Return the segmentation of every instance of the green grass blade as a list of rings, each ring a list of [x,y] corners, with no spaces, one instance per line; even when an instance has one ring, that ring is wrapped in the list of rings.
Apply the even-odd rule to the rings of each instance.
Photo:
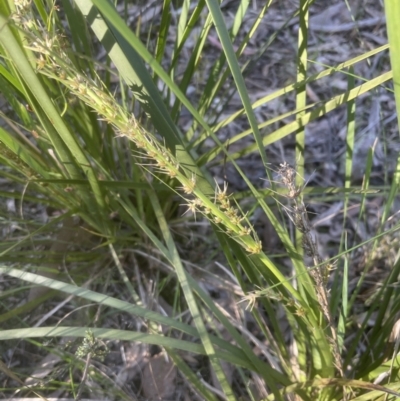
[[[155,54],[155,58],[157,62],[161,64],[164,54],[167,43],[167,38],[168,32],[170,25],[171,19],[171,15],[170,10],[171,0],[163,0],[163,7],[160,25],[159,34],[157,40]]]
[[[308,41],[308,34],[309,0],[301,0],[299,10],[298,48],[297,53],[297,83],[306,82],[307,77]],[[297,173],[296,180],[296,184],[299,188],[303,185],[304,169],[305,139],[305,129],[302,125],[296,132],[295,164]],[[296,230],[295,240],[297,253],[295,267],[297,264],[296,272],[300,274],[297,275],[297,281],[299,285],[309,291],[311,290],[310,285],[309,275],[304,273],[304,267],[300,265],[303,259],[303,234],[298,230]],[[296,109],[301,111],[295,116],[298,118],[305,114],[305,109],[307,105],[307,98],[306,85],[299,85],[296,89]],[[300,380],[305,380],[305,373],[307,369],[307,355],[304,348],[304,339],[296,342],[299,349],[297,361],[299,365],[301,373]],[[311,353],[312,357],[317,354]]]
[[[125,82],[132,90],[146,112],[150,113],[152,117],[152,122],[157,130],[163,134],[169,147],[173,149],[181,143],[181,135],[170,118],[168,112],[158,90],[155,86],[151,77],[140,58],[143,57],[145,61],[149,61],[155,69],[155,61],[145,47],[134,35],[129,29],[110,4],[103,1],[98,2],[92,2],[88,0],[78,0],[76,3],[88,23],[107,51],[109,56],[115,64]],[[113,24],[110,29],[106,23],[93,5],[94,3]],[[120,30],[113,30],[114,26],[118,26]],[[161,67],[157,67],[155,72],[159,72]],[[125,41],[129,38],[129,43]]]
[[[209,32],[212,26],[211,21],[211,17],[208,15],[206,21],[199,34],[195,45],[185,69],[183,76],[179,85],[180,89],[183,93],[186,93],[189,85],[195,73],[201,74],[201,69],[198,67],[201,59]],[[184,36],[187,37],[190,32],[189,28],[193,29],[202,9],[203,9],[206,1],[202,0],[198,4],[190,20]],[[175,121],[178,117],[181,104],[179,98],[176,98],[171,114]],[[186,135],[187,140],[191,140],[193,136],[193,129],[190,129]],[[172,65],[178,62],[178,57],[174,58]],[[203,116],[202,110],[198,108],[199,113]],[[177,50],[176,54],[178,54]]]
[[[83,62],[85,67],[89,67],[89,69],[93,74],[93,62],[85,61],[92,57],[93,51],[93,45],[90,43],[91,39],[86,26],[85,21],[81,13],[67,0],[62,0],[63,8],[65,12],[70,28],[72,39],[76,52],[82,55],[84,55],[87,57],[78,59],[81,62]]]
[[[297,131],[301,127],[306,125],[329,112],[334,110],[351,100],[358,98],[363,94],[391,79],[393,76],[391,70],[343,94],[339,95],[328,101],[322,106],[318,107],[314,110],[302,116],[297,120],[286,125],[263,138],[263,143],[265,147]],[[231,157],[235,159],[253,152],[259,148],[256,144],[247,147],[240,152],[232,153]],[[260,129],[264,128],[272,123],[268,121],[259,125]],[[242,136],[251,134],[251,130],[246,130],[241,134]]]
[[[113,7],[107,2],[103,0],[93,0],[93,4],[88,0],[77,0],[76,3],[99,39],[102,43],[125,81],[141,104],[144,109],[151,117],[152,124],[165,139],[167,145],[177,157],[182,166],[198,177],[198,185],[206,193],[211,195],[213,190],[208,181],[204,179],[203,172],[197,168],[196,163],[189,153],[185,150],[182,135],[174,124],[159,92],[153,82],[152,78],[141,59],[151,65],[154,71],[197,119],[204,128],[208,129],[207,125],[182,93],[179,88],[162,68],[139,40],[120,18]],[[110,29],[92,5],[97,6],[107,18]]]
[[[28,165],[32,172],[32,179],[38,174],[42,177],[46,178],[50,178],[49,171],[49,166],[46,167],[46,161],[40,159],[40,156],[32,148],[30,149],[24,144],[20,142],[14,137],[13,137],[6,131],[0,127],[0,141],[13,153],[15,158],[19,159]]]
[[[356,105],[355,100],[349,100],[347,104],[347,127],[346,142],[345,165],[345,187],[346,189],[350,188],[351,184],[354,151],[356,122],[355,119]],[[355,81],[352,73],[353,69],[351,67],[348,82],[348,86],[349,90],[354,89]],[[348,203],[349,199],[349,193],[345,193],[344,210],[344,225],[346,220]]]
[[[385,51],[388,49],[388,45],[384,45],[380,47],[353,58],[336,66],[326,68],[326,69],[307,78],[306,82],[295,82],[283,88],[276,90],[272,93],[265,96],[253,103],[252,107],[255,109],[283,95],[291,92],[299,87],[318,80],[338,72],[345,72],[348,67],[352,66],[375,55]],[[212,128],[215,133],[223,127],[229,124],[244,113],[244,109],[241,109],[223,120],[217,124]],[[311,63],[311,60],[307,61]]]
[[[155,334],[149,334],[141,332],[127,331],[122,330],[97,328],[90,328],[95,338],[116,340],[123,341],[137,341],[142,343],[159,345],[159,346],[172,348],[198,354],[205,354],[204,348],[200,344]],[[79,337],[84,338],[88,327],[60,327],[18,328],[20,329],[4,330],[0,331],[0,340],[22,339],[44,337]],[[225,351],[217,350],[216,354],[219,358],[235,364],[240,364],[235,355]]]
[[[307,76],[307,65],[308,53],[307,49],[308,43],[308,14],[309,0],[300,0],[300,9],[299,18],[300,22],[298,32],[298,43],[297,66],[297,78],[296,80],[299,85],[296,90],[296,109],[301,110],[305,110],[307,103],[306,85],[301,85],[302,82],[306,82]],[[296,178],[297,185],[303,185],[301,181],[304,176],[304,162],[305,140],[305,129],[301,125],[296,133],[296,168],[298,175]],[[301,236],[296,237],[297,249],[301,249]],[[303,111],[298,113],[297,118],[306,113]]]
[[[96,201],[93,205],[93,199],[86,191],[79,193],[88,208],[86,212],[94,214],[92,221],[103,222],[104,212],[105,207],[103,194],[98,184],[96,175],[88,160],[82,151],[78,143],[67,127],[46,91],[32,68],[30,63],[8,25],[7,19],[0,15],[0,41],[18,70],[26,86],[27,93],[31,91],[32,97],[36,100],[32,104],[39,117],[42,109],[42,123],[49,128],[47,131],[57,153],[64,164],[65,169],[68,171],[72,178],[80,178],[80,168],[88,178]]]
[[[349,316],[348,300],[349,288],[348,280],[349,274],[349,267],[348,258],[344,259],[342,286],[341,303],[340,308],[341,312],[339,316],[338,326],[338,330],[339,344],[341,350],[343,351],[344,347],[344,343],[346,332],[346,323]],[[334,298],[334,296],[331,297]]]
[[[390,53],[391,65],[393,73],[394,91],[395,95],[397,115],[398,121],[400,127],[400,61],[400,32],[398,28],[398,22],[400,18],[400,5],[399,1],[395,0],[384,0],[386,20],[388,38],[390,49]]]
[[[72,295],[80,297],[87,300],[141,317],[147,320],[153,321],[171,328],[181,331],[197,338],[199,337],[197,330],[191,326],[172,318],[166,317],[158,313],[150,311],[144,308],[112,297],[70,284],[38,275],[33,273],[26,272],[0,265],[0,274],[5,274],[32,283],[36,285],[43,286]],[[235,363],[239,362],[239,365],[250,368],[252,367],[243,353],[238,347],[232,345],[226,341],[211,335],[208,336],[215,346],[222,349],[233,356]]]
[[[232,401],[236,400],[225,374],[217,357],[215,348],[211,341],[192,290],[188,274],[186,272],[183,266],[162,210],[157,198],[154,193],[150,193],[149,199],[152,203],[158,222],[169,252],[169,259],[176,273],[184,294],[187,303],[203,345],[208,357],[209,357],[217,378],[227,399]]]
[[[256,145],[259,153],[264,164],[267,164],[267,159],[261,136],[253,109],[252,109],[250,100],[243,77],[233,47],[232,43],[221,12],[219,3],[214,0],[206,0],[209,9],[213,19],[214,24],[230,69],[245,110],[252,132],[256,141]]]
[[[186,29],[188,18],[189,11],[190,7],[190,0],[183,0],[180,11],[179,22],[178,20],[177,31],[177,36],[175,44],[177,48],[178,47],[182,44],[184,38],[184,34]]]

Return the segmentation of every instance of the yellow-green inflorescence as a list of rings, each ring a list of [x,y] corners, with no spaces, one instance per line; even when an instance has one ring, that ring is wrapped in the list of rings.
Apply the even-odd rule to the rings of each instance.
[[[216,224],[233,238],[250,254],[259,254],[262,250],[261,242],[245,216],[237,207],[233,206],[227,194],[227,186],[225,182],[222,190],[217,184],[214,201],[210,199],[196,186],[196,176],[181,167],[173,154],[153,135],[140,125],[134,116],[121,107],[100,80],[95,80],[79,72],[66,54],[72,49],[67,49],[65,40],[37,25],[39,21],[28,17],[29,9],[24,6],[19,7],[16,1],[17,9],[14,21],[26,31],[29,43],[26,47],[37,55],[37,72],[56,80],[65,86],[72,93],[97,112],[100,119],[113,126],[117,136],[123,136],[134,142],[141,155],[151,160],[155,170],[179,181],[181,185],[180,195],[186,200],[190,211],[202,213],[209,220]],[[34,20],[35,26],[31,25]]]

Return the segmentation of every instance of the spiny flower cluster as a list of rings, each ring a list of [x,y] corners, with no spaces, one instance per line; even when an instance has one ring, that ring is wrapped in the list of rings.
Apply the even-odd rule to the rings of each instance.
[[[33,16],[32,11],[32,0],[14,0],[14,4],[17,11],[12,15],[12,18],[16,24],[23,27],[28,30],[34,29],[35,25]]]
[[[215,203],[219,205],[221,210],[223,210],[231,222],[235,225],[239,226],[246,216],[239,216],[239,211],[232,206],[228,194],[227,196],[227,191],[228,187],[226,181],[224,183],[223,191],[217,184],[216,188],[215,199]],[[244,232],[243,230],[243,235],[250,235],[251,231],[250,228],[244,228],[243,226]]]
[[[318,246],[311,233],[312,226],[309,220],[305,204],[303,200],[301,187],[296,186],[296,170],[284,162],[278,171],[283,183],[288,188],[288,193],[287,197],[292,200],[293,205],[290,214],[290,216],[296,228],[303,234],[302,243],[305,253],[312,258],[314,266],[309,269],[310,275],[314,278],[316,292],[321,309],[330,328],[331,334],[331,343],[336,366],[341,375],[343,375],[343,365],[338,344],[338,337],[336,328],[330,311],[329,296],[326,286],[328,273],[334,268],[332,264],[325,263],[319,253]]]
[[[227,184],[221,189],[217,184],[214,201],[200,191],[196,184],[198,179],[194,173],[181,167],[175,156],[157,138],[142,127],[137,121],[134,116],[129,114],[121,107],[103,84],[100,79],[93,79],[78,72],[68,56],[65,41],[58,36],[45,31],[42,27],[37,26],[33,30],[31,26],[23,23],[22,27],[29,30],[29,43],[26,47],[37,54],[37,71],[42,74],[58,81],[67,88],[71,93],[97,112],[99,119],[104,121],[113,126],[117,136],[123,136],[134,142],[138,150],[140,157],[151,161],[151,170],[155,173],[161,173],[180,182],[181,195],[187,202],[189,209],[194,213],[199,212],[216,224],[233,238],[251,254],[259,254],[262,250],[261,242],[249,224],[242,224],[246,218],[239,209],[233,206],[227,194]],[[14,18],[16,22],[26,20],[27,11],[24,7],[19,9],[25,15]],[[146,164],[140,164],[145,168],[150,169]]]
[[[215,203],[228,219],[230,223],[229,227],[227,227],[227,232],[234,235],[238,235],[240,237],[250,237],[252,233],[256,239],[244,245],[245,249],[251,254],[259,254],[262,250],[262,246],[261,242],[252,231],[250,227],[242,224],[243,221],[246,220],[246,216],[241,214],[239,210],[232,205],[228,195],[227,194],[227,184],[228,183],[224,182],[223,190],[216,184]],[[221,222],[214,219],[214,222],[217,224]],[[234,227],[232,230],[231,225]]]
[[[125,126],[118,126],[118,136],[125,136],[134,142],[138,149],[151,160],[153,160],[157,171],[177,180],[181,183],[182,197],[186,199],[190,211],[194,213],[199,212],[221,227],[245,248],[250,254],[259,254],[262,250],[261,242],[257,239],[252,238],[257,236],[248,225],[244,225],[243,222],[246,218],[238,209],[233,206],[227,193],[227,185],[225,182],[222,190],[217,184],[214,201],[211,200],[199,190],[196,184],[197,179],[195,173],[190,173],[181,168],[174,155],[141,126],[140,126],[132,115]],[[111,122],[115,125],[115,120]],[[191,198],[187,199],[190,194]]]
[[[287,197],[292,200],[293,204],[291,209],[290,216],[295,226],[303,235],[303,248],[308,256],[312,258],[316,268],[311,270],[311,273],[318,284],[320,283],[320,277],[323,261],[319,253],[317,245],[311,233],[312,226],[309,220],[307,211],[303,200],[301,187],[297,187],[295,182],[296,176],[296,170],[290,166],[285,162],[279,166],[278,174],[281,176],[282,182],[288,189],[288,193]]]

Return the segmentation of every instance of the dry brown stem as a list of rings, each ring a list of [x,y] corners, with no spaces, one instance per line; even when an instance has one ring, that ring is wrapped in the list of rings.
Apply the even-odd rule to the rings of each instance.
[[[328,324],[331,334],[330,341],[333,351],[335,365],[342,377],[343,375],[343,365],[338,342],[337,330],[329,309],[329,298],[328,291],[326,287],[327,277],[331,269],[329,264],[325,263],[320,255],[317,244],[311,233],[312,228],[302,196],[302,188],[296,185],[296,170],[285,162],[280,165],[278,172],[283,183],[288,189],[288,193],[287,197],[292,200],[291,218],[295,226],[302,234],[302,245],[306,255],[312,258],[314,266],[308,270],[314,281],[317,297],[323,314]]]

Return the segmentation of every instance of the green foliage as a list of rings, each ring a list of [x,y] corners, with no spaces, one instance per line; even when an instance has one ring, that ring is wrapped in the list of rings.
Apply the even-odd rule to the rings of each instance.
[[[83,340],[81,345],[76,349],[75,355],[79,358],[85,358],[91,353],[93,357],[103,361],[105,357],[109,351],[106,346],[97,340],[94,336],[92,330],[88,329],[85,333],[85,336]]]
[[[15,235],[0,244],[0,274],[78,298],[88,310],[87,324],[102,326],[102,308],[129,314],[146,323],[148,332],[82,327],[81,320],[64,326],[32,327],[26,320],[10,321],[44,303],[53,293],[33,297],[22,307],[7,304],[6,293],[2,297],[7,311],[0,315],[0,323],[8,322],[9,328],[0,332],[0,340],[74,336],[84,338],[76,356],[105,356],[98,339],[142,342],[164,348],[194,390],[205,399],[216,399],[177,350],[206,356],[224,398],[233,401],[239,397],[223,366],[227,362],[235,366],[248,400],[254,396],[246,381],[252,374],[264,382],[266,400],[295,399],[310,400],[368,400],[399,397],[399,382],[396,355],[387,355],[387,348],[400,298],[395,290],[400,265],[396,258],[391,258],[391,270],[360,320],[354,304],[372,262],[366,263],[353,294],[349,294],[350,258],[354,250],[366,244],[377,253],[383,238],[398,231],[398,224],[388,225],[399,187],[399,160],[389,186],[369,188],[375,148],[368,149],[362,185],[351,185],[355,155],[356,100],[393,80],[398,111],[399,52],[400,42],[395,26],[400,16],[396,0],[386,0],[389,43],[335,66],[327,66],[315,75],[309,75],[308,30],[310,0],[300,0],[296,64],[297,72],[289,84],[252,102],[244,78],[251,65],[240,60],[272,4],[267,1],[245,35],[240,35],[249,1],[240,2],[230,28],[226,25],[219,1],[201,0],[193,7],[183,0],[179,21],[173,26],[169,0],[163,1],[159,26],[151,26],[145,39],[131,29],[111,3],[105,0],[62,0],[60,9],[50,2],[9,1],[0,3],[0,90],[11,109],[1,114],[6,123],[0,129],[0,175],[21,192],[21,199],[60,211],[58,215],[38,228],[34,216],[21,218],[24,236]],[[210,223],[204,258],[219,259],[223,254],[231,277],[241,292],[240,316],[251,315],[257,338],[219,307],[188,269],[189,250],[182,245],[180,226],[189,227],[189,219],[177,215],[181,202],[197,218]],[[347,106],[344,188],[304,188],[307,125],[343,106]],[[323,258],[306,211],[310,193],[327,201],[329,196],[344,203],[343,235],[337,254],[329,260]],[[165,285],[173,287],[177,295],[173,312],[167,316],[155,312],[140,299],[141,282],[132,282],[119,256],[129,249],[140,261],[141,271],[150,270],[155,259]],[[272,180],[265,148],[295,133],[296,170],[283,160],[277,170],[281,186],[267,191],[256,187],[239,162],[256,153],[266,169],[265,176]],[[344,232],[352,199],[360,202],[359,220],[366,218],[365,201],[371,195],[385,199],[384,211],[376,235],[360,244],[348,244]],[[263,213],[276,234],[293,269],[288,275],[281,260],[266,252],[255,225],[256,209]],[[306,86],[341,73],[348,77],[348,89],[315,103],[307,102]],[[211,177],[211,167],[225,163],[233,167],[249,190],[229,194],[227,184],[217,185]],[[389,47],[393,68],[368,78],[355,76],[354,65],[386,52]],[[259,122],[256,112],[274,100],[281,101],[294,93],[295,109]],[[214,28],[222,51],[207,67],[208,77],[201,76],[208,36]],[[107,285],[116,273],[132,303],[107,293]],[[238,111],[221,114],[234,92],[238,93],[242,105]],[[234,125],[245,128],[223,143],[217,133]],[[193,101],[189,87],[200,77],[204,83],[202,93]],[[247,137],[251,138],[240,151],[229,147]],[[181,320],[178,310],[188,310],[192,321]],[[67,275],[57,269],[63,262],[72,266]],[[175,31],[172,53],[168,47],[168,33]],[[72,244],[86,245],[86,251],[69,251]],[[277,32],[264,42],[262,50],[267,51]],[[2,192],[3,197],[15,198],[14,188]],[[79,216],[79,224],[69,227],[71,216]],[[373,316],[376,326],[367,331],[368,322]],[[106,53],[106,60],[97,61],[102,48]],[[93,304],[99,308],[95,318],[90,315]],[[390,383],[378,385],[384,373]],[[254,343],[263,349],[263,358],[255,350]],[[183,129],[181,119],[189,114],[188,122]],[[287,198],[283,206],[275,192]],[[67,236],[54,236],[68,227]],[[76,240],[77,225],[84,231]],[[192,51],[185,59],[186,46]],[[235,51],[234,40],[241,41]],[[13,378],[7,369],[1,371]]]

